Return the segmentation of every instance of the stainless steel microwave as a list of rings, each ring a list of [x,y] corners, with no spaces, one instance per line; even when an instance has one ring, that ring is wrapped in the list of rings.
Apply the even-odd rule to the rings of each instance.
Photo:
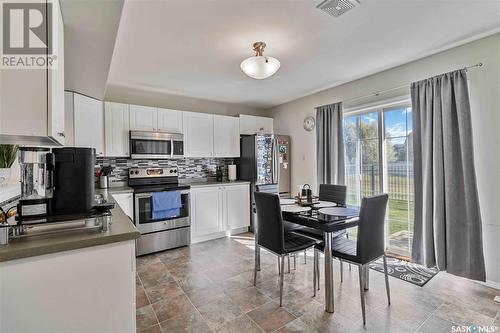
[[[183,135],[179,134],[157,132],[141,131],[130,131],[130,153],[132,159],[158,159],[179,158],[183,157],[184,152]]]

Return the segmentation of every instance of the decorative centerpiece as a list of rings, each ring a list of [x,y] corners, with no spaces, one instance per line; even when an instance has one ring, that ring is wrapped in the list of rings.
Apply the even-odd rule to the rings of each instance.
[[[11,167],[15,160],[17,156],[18,146],[14,145],[0,144],[0,186],[6,186],[10,180],[11,172]]]

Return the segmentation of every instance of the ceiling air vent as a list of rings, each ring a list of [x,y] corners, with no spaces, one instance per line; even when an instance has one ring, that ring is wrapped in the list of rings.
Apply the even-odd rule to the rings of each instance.
[[[322,2],[316,7],[334,17],[338,17],[343,14],[360,4],[359,0],[326,0]]]

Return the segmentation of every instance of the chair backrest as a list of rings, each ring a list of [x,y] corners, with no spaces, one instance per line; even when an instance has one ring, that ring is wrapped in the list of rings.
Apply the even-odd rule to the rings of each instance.
[[[327,184],[320,184],[319,189],[319,200],[333,202],[343,206],[346,206],[347,186],[343,185]]]
[[[260,185],[256,185],[256,191],[260,192],[276,194],[279,194],[279,188],[278,184],[264,184]]]
[[[357,247],[357,254],[362,264],[364,264],[383,255],[385,250],[384,239],[384,227],[386,210],[388,199],[388,193],[375,196],[362,198],[359,216]]]
[[[284,253],[284,228],[280,203],[278,194],[276,194],[261,192],[254,192],[258,221],[258,244],[278,254]]]

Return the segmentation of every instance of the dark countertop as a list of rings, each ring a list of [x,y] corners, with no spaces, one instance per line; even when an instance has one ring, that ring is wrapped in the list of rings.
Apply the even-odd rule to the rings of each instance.
[[[137,239],[140,235],[139,231],[135,227],[133,223],[117,204],[111,211],[112,215],[112,224],[110,230],[106,232],[94,231],[79,231],[41,236],[37,236],[18,239],[10,240],[8,245],[4,246],[0,245],[0,262],[66,251],[79,249],[118,242]],[[128,193],[132,191],[130,188],[117,188],[106,190],[95,189],[95,194],[102,194],[109,202],[113,202],[112,193]]]

